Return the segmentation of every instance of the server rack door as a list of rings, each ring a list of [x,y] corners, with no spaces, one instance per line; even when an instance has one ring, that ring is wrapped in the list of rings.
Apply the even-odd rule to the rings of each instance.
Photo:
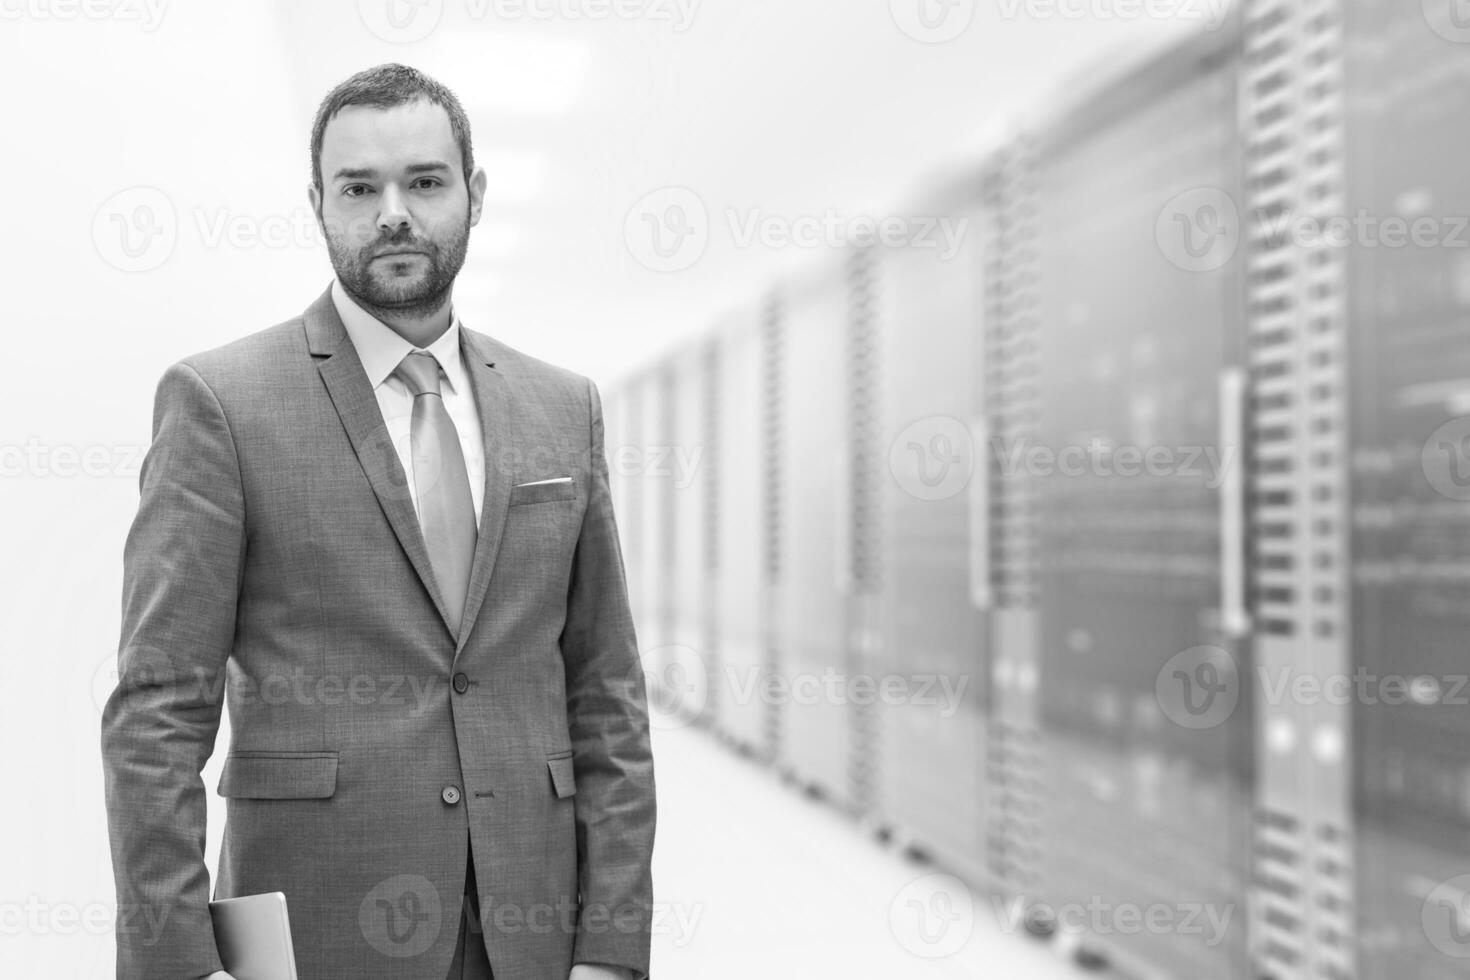
[[[1347,917],[1356,940],[1358,977],[1464,977],[1470,942],[1470,721],[1464,636],[1470,621],[1470,414],[1470,235],[1465,229],[1470,210],[1470,130],[1463,117],[1470,100],[1470,56],[1463,21],[1452,21],[1453,5],[1426,7],[1438,18],[1426,24],[1420,4],[1346,3],[1346,214],[1372,217],[1347,252],[1347,333],[1331,336],[1333,356],[1346,356],[1350,451],[1351,559],[1352,738],[1322,741],[1316,764],[1351,768],[1355,822],[1351,838],[1330,842],[1356,856],[1356,916]],[[1329,895],[1336,876],[1320,875],[1313,887]]]
[[[815,792],[844,801],[849,787],[850,704],[840,549],[847,548],[844,510],[835,503],[847,485],[843,363],[850,299],[844,266],[831,262],[783,291],[783,365],[778,409],[781,416],[780,474],[777,486],[781,525],[781,550],[774,596],[780,676],[777,693],[781,718],[781,762]]]
[[[1226,678],[1239,691],[1239,651],[1223,620],[1221,494],[1234,459],[1223,459],[1221,389],[1241,327],[1234,267],[1192,269],[1159,221],[1177,195],[1235,188],[1234,57],[1215,50],[1195,58],[1173,56],[1129,77],[1047,133],[1037,162],[1041,404],[1035,445],[998,445],[998,466],[1031,468],[1038,477],[1041,638],[1041,706],[1047,741],[1048,895],[1066,909],[1092,909],[1080,940],[1105,952],[1122,967],[1202,980],[1227,980],[1244,975],[1250,760],[1248,712],[1241,709],[1202,719],[1187,711],[1195,678]],[[1156,917],[1152,927],[1130,932],[1113,919],[1136,907]]]
[[[763,693],[766,657],[765,614],[762,601],[765,577],[764,556],[767,481],[763,461],[764,365],[762,323],[759,311],[752,309],[724,324],[716,340],[717,373],[713,475],[705,475],[718,481],[718,505],[714,510],[716,568],[713,604],[718,647],[711,691],[720,732],[742,750],[757,755],[768,755],[769,705]]]
[[[879,250],[872,271],[877,339],[873,355],[882,473],[879,514],[882,566],[880,581],[880,688],[887,687],[877,704],[878,787],[882,813],[913,845],[977,880],[984,870],[984,800],[986,671],[981,619],[971,582],[972,481],[985,481],[983,426],[974,420],[977,348],[980,343],[978,221],[970,200],[961,197],[921,211],[942,215],[964,230],[958,252],[917,245]]]
[[[669,361],[669,442],[650,463],[670,496],[669,512],[672,519],[667,549],[672,559],[666,586],[669,596],[668,629],[658,658],[670,675],[662,680],[673,712],[681,722],[702,723],[708,720],[710,679],[719,669],[711,638],[710,599],[711,595],[710,554],[706,523],[709,518],[708,405],[710,383],[704,345],[699,342],[677,352]]]

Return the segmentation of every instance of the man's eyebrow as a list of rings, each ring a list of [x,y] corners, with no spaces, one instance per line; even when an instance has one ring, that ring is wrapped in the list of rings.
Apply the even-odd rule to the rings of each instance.
[[[440,161],[429,161],[406,165],[404,171],[409,174],[415,174],[448,172],[452,169],[448,164]],[[333,180],[350,180],[371,179],[377,175],[377,171],[372,168],[355,168],[345,167],[338,170],[333,176]]]

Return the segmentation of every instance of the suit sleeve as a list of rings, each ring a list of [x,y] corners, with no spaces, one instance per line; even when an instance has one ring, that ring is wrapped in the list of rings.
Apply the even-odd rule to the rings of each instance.
[[[153,439],[140,476],[140,505],[126,542],[117,686],[105,705],[101,729],[106,798],[117,899],[117,977],[121,980],[204,977],[221,968],[208,912],[209,878],[204,859],[206,798],[200,772],[212,752],[221,716],[226,663],[232,647],[245,544],[244,498],[236,451],[226,416],[212,390],[193,368],[180,362],[169,369],[158,385],[153,418]]]
[[[655,793],[645,686],[627,594],[625,575],[610,493],[600,398],[595,385],[588,381],[591,439],[589,499],[573,564],[562,648],[567,680],[568,715],[575,760],[577,837],[582,920],[575,943],[573,962],[624,966],[641,976],[648,974],[652,915],[651,861],[655,823]]]

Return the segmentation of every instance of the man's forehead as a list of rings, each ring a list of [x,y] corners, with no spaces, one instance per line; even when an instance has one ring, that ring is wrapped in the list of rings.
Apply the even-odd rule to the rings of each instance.
[[[428,153],[458,164],[459,153],[447,112],[444,108],[425,99],[419,99],[411,102],[384,108],[367,105],[352,105],[343,108],[328,122],[323,133],[322,152],[324,165],[328,157],[340,163],[357,162],[347,158],[367,156],[380,157],[410,154],[421,157]]]

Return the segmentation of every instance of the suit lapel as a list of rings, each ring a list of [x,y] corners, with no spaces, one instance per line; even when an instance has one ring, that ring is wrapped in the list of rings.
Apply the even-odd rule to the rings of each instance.
[[[461,325],[461,349],[466,369],[469,374],[481,423],[485,466],[485,482],[479,530],[461,627],[456,646],[456,656],[463,647],[479,614],[495,564],[508,512],[508,503],[514,475],[513,434],[513,402],[508,378],[497,369],[493,350],[486,339],[471,332]]]
[[[399,542],[448,629],[449,619],[447,608],[435,578],[399,456],[387,432],[378,403],[356,351],[337,313],[329,290],[310,307],[304,317],[309,351],[319,359],[318,369],[360,463]]]

